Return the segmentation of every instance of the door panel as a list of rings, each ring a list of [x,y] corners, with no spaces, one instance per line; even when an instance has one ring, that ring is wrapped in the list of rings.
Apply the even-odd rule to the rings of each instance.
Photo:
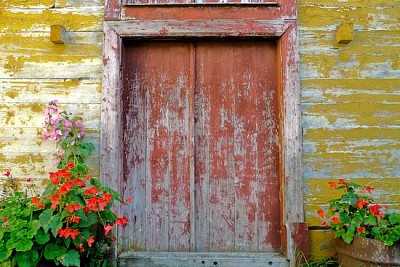
[[[134,205],[130,211],[132,224],[123,234],[133,236],[133,244],[124,244],[128,247],[150,251],[275,251],[280,249],[279,156],[279,101],[276,78],[276,45],[272,42],[200,42],[194,43],[160,42],[145,43],[125,42],[123,53],[123,108],[124,186],[133,193]]]

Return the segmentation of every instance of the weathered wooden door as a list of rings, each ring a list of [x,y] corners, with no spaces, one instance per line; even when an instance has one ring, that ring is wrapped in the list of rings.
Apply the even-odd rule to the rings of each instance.
[[[193,261],[184,263],[157,266],[209,266],[206,260],[195,263],[196,259],[212,255],[232,260],[224,266],[237,266],[237,257],[244,255],[241,267],[258,258],[261,267],[267,261],[272,266],[287,266],[286,259],[280,255],[272,261],[266,260],[281,251],[294,264],[295,251],[307,249],[307,227],[304,221],[302,177],[302,153],[300,107],[300,91],[297,67],[297,27],[296,0],[105,0],[104,68],[101,139],[101,179],[126,196],[133,196],[134,204],[121,207],[120,211],[130,218],[129,225],[118,230],[118,246],[122,252],[120,259],[147,257],[157,258],[164,252],[182,260],[182,252],[189,254]],[[213,261],[211,265],[220,265],[219,261]],[[141,266],[156,266],[144,262]],[[262,254],[270,254],[262,260]],[[125,267],[134,263],[127,261]]]
[[[126,242],[125,247],[148,251],[177,251],[262,252],[281,251],[280,161],[279,152],[279,120],[280,98],[277,88],[277,46],[275,41],[161,42],[136,42],[125,41],[123,48],[123,90],[122,95],[123,173],[124,194],[133,194],[134,204],[128,212],[131,222],[121,238]]]

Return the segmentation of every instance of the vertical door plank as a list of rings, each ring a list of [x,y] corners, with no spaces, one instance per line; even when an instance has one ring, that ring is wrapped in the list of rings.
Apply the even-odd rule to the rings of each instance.
[[[210,180],[210,123],[210,118],[209,114],[211,109],[209,99],[211,86],[201,86],[205,84],[205,78],[202,74],[209,66],[207,60],[203,56],[199,56],[199,48],[195,45],[195,69],[199,74],[195,78],[194,101],[194,124],[194,141],[195,145],[194,149],[195,157],[194,197],[195,219],[194,223],[195,239],[195,251],[209,251],[210,216],[209,209],[210,190],[209,186]]]
[[[209,161],[204,163],[210,165],[209,174],[209,185],[203,184],[208,189],[202,188],[201,191],[209,190],[208,200],[203,204],[206,209],[209,204],[209,251],[232,251],[235,245],[234,240],[235,221],[234,214],[235,206],[233,147],[233,115],[232,88],[231,79],[233,66],[232,49],[223,43],[201,43],[197,45],[197,57],[199,64],[197,68],[198,81],[196,90],[204,94],[207,99],[209,108],[208,112],[203,110],[203,115],[209,117],[208,119],[200,118],[195,119],[208,120],[209,129],[208,133],[202,134],[208,139]]]
[[[123,127],[123,166],[124,174],[121,180],[124,188],[124,198],[132,197],[134,200],[131,204],[122,208],[128,209],[130,223],[124,228],[124,234],[122,239],[133,240],[134,243],[125,244],[124,247],[129,247],[136,250],[146,250],[146,212],[144,203],[146,198],[146,178],[145,174],[146,162],[146,137],[147,133],[146,128],[146,93],[143,85],[144,81],[140,71],[145,61],[145,47],[137,45],[125,45],[123,49],[124,57],[130,60],[124,60],[123,79],[124,84],[122,96],[123,113],[122,117]]]
[[[134,243],[130,247],[137,250],[142,249],[157,251],[189,251],[191,239],[191,226],[192,202],[190,186],[193,175],[192,159],[193,149],[192,127],[193,119],[189,86],[190,65],[189,60],[189,43],[137,43],[128,49],[125,55],[130,63],[129,67],[125,67],[124,72],[129,70],[129,74],[123,74],[126,81],[126,92],[123,96],[125,103],[124,113],[126,118],[124,138],[125,149],[124,158],[125,170],[124,184],[134,192],[134,203],[132,212],[133,226]]]
[[[146,68],[146,90],[149,94],[147,106],[148,106],[148,150],[148,176],[149,190],[147,200],[148,210],[150,210],[147,235],[147,241],[152,248],[165,251],[188,250],[190,237],[189,211],[190,207],[189,188],[189,174],[188,131],[189,118],[188,108],[189,54],[189,44],[154,43],[147,45]]]
[[[258,207],[259,251],[265,251],[278,250],[280,247],[280,212],[281,204],[279,198],[280,187],[279,180],[280,161],[279,142],[279,116],[280,100],[277,88],[277,69],[276,60],[271,60],[277,58],[277,48],[275,44],[271,43],[262,43],[257,49],[257,57],[258,67],[256,70],[258,79],[257,94],[258,96],[257,101],[258,111],[257,124],[258,130],[257,134],[258,158],[258,183],[259,187],[258,194]]]
[[[258,63],[256,51],[257,45],[250,43],[235,43],[233,47],[234,52],[232,56],[234,60],[234,90],[233,95],[235,106],[234,131],[235,187],[236,218],[235,231],[236,251],[258,251],[258,215],[257,211],[258,207],[257,199],[258,185],[257,176],[258,148],[257,143],[258,122],[257,117],[258,108],[257,101],[258,97],[257,86],[258,79],[256,71],[258,67]]]
[[[164,60],[166,65],[168,77],[168,87],[163,89],[170,90],[168,102],[169,139],[170,159],[170,175],[169,204],[170,208],[169,251],[189,251],[189,244],[191,235],[190,230],[191,208],[190,179],[193,178],[191,174],[191,154],[192,147],[190,126],[193,121],[190,110],[191,110],[189,83],[190,81],[190,63],[189,58],[190,44],[169,44],[162,52],[165,58],[168,52],[168,58]]]

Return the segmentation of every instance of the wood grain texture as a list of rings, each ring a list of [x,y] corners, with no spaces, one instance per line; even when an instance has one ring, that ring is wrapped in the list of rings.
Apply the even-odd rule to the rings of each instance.
[[[265,38],[272,37],[280,37],[290,24],[285,21],[279,19],[273,20],[258,20],[254,21],[251,19],[239,20],[219,19],[201,19],[191,20],[193,19],[177,20],[173,19],[167,20],[133,20],[110,22],[109,23],[122,37],[151,38],[168,38],[201,37],[261,37]]]

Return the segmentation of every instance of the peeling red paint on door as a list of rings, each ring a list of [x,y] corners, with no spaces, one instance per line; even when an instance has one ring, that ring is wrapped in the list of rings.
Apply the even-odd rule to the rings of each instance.
[[[128,192],[132,192],[135,202],[130,214],[134,221],[125,232],[134,243],[128,246],[153,251],[277,251],[282,247],[280,243],[279,160],[279,95],[277,91],[277,50],[275,42],[125,42],[123,53],[123,115],[124,184]]]

